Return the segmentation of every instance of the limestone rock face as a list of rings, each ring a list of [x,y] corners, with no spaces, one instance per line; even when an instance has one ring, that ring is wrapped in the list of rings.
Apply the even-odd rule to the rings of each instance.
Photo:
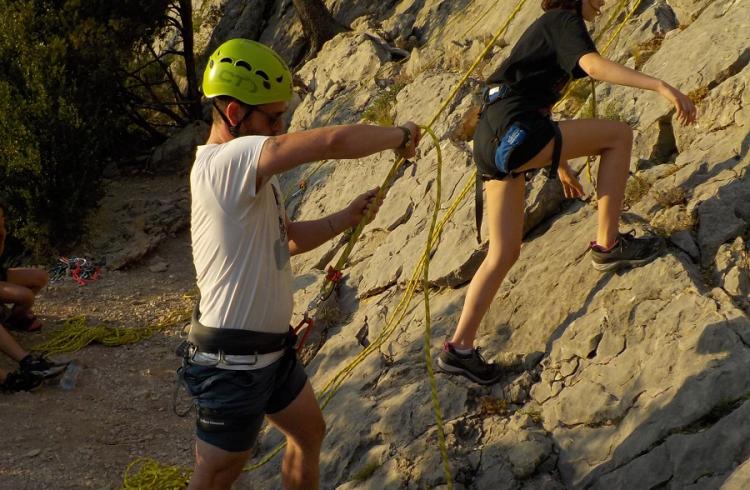
[[[435,393],[442,409],[450,467],[457,488],[485,489],[642,488],[748,488],[750,363],[750,271],[748,241],[750,230],[750,137],[750,18],[747,0],[670,0],[645,4],[626,25],[606,55],[635,67],[634,45],[655,50],[639,69],[678,88],[696,100],[700,116],[695,126],[680,126],[669,103],[656,93],[620,86],[596,90],[606,115],[629,123],[636,134],[631,168],[637,185],[619,227],[664,236],[665,253],[643,268],[603,275],[592,269],[587,248],[596,235],[596,200],[566,202],[558,184],[537,173],[526,185],[524,242],[520,257],[504,281],[477,333],[485,357],[505,365],[506,373],[497,385],[483,388],[464,379],[435,373]],[[524,28],[541,13],[537,2],[527,4],[466,85],[449,97],[473,59],[517,3],[508,0],[464,2],[438,0],[381,2],[377,5],[361,0],[330,0],[326,5],[354,29],[333,39],[296,74],[309,89],[295,109],[289,130],[358,122],[377,105],[398,124],[409,119],[426,125],[446,100],[446,110],[432,125],[439,142],[424,136],[419,157],[399,167],[380,212],[351,251],[342,283],[326,305],[307,371],[318,393],[331,381],[338,389],[323,409],[328,429],[320,461],[323,488],[445,488],[430,378],[425,363],[424,284],[420,282],[409,302],[402,299],[423,255],[436,198],[438,153],[443,156],[439,220],[450,210],[456,210],[430,248],[430,352],[434,358],[459,321],[468,283],[484,257],[488,232],[486,212],[481,244],[477,243],[474,215],[472,144],[465,130],[481,80],[503,61]],[[382,183],[394,162],[392,152],[351,161],[341,160],[309,164],[281,176],[291,219],[310,221],[340,210],[359,194]],[[338,239],[292,259],[297,281],[295,321],[319,291],[326,267],[339,259],[346,242]],[[277,1],[259,36],[287,56],[300,49],[302,39],[290,1]],[[254,486],[280,487],[277,460],[250,474]],[[412,38],[408,61],[397,60],[391,47]],[[261,455],[282,439],[271,430],[261,439]],[[594,25],[603,31],[608,11]]]

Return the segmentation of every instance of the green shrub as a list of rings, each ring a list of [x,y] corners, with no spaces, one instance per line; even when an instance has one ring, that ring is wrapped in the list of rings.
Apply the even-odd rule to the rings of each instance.
[[[112,3],[89,0],[71,0],[63,2],[37,0],[1,1],[3,15],[0,19],[0,177],[3,183],[0,193],[9,203],[9,231],[21,240],[26,251],[39,254],[62,248],[82,234],[81,225],[87,212],[96,205],[101,195],[101,170],[108,161],[125,158],[138,149],[137,138],[124,114],[127,100],[121,96],[122,67],[126,64],[134,45],[152,33],[163,15],[165,2],[138,0],[124,0]]]
[[[375,96],[363,113],[362,116],[363,120],[368,121],[383,126],[390,126],[394,124],[394,117],[393,110],[398,92],[405,87],[405,84],[398,83],[388,87]]]

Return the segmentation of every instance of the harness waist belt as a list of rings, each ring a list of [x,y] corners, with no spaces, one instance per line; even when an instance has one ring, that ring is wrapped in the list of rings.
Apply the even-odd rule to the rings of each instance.
[[[295,344],[295,336],[291,327],[287,333],[273,333],[231,328],[215,328],[202,325],[199,320],[200,314],[197,304],[192,315],[190,331],[188,335],[188,341],[195,345],[198,351],[217,354],[221,352],[230,355],[242,355],[265,354],[279,351]]]

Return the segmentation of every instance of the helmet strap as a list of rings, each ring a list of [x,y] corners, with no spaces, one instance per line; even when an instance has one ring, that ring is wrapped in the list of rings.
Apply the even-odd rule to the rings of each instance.
[[[217,104],[215,99],[212,99],[212,104],[219,114],[226,125],[230,134],[234,137],[239,137],[239,128],[242,124],[249,116],[253,112],[254,108],[253,106],[247,106],[248,108],[247,112],[243,116],[237,124],[232,125],[230,121],[223,110]]]

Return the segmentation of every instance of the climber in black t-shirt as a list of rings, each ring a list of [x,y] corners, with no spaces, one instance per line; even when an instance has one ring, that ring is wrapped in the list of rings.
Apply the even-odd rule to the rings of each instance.
[[[583,196],[581,184],[566,162],[573,158],[596,155],[601,157],[597,180],[598,226],[596,239],[590,246],[593,265],[597,270],[604,271],[643,265],[657,257],[661,250],[661,242],[654,237],[636,238],[631,234],[619,234],[618,226],[629,167],[633,133],[627,123],[602,119],[592,119],[555,122],[550,119],[551,108],[561,97],[561,93],[571,80],[587,76],[611,83],[656,91],[674,105],[677,119],[684,125],[695,121],[696,110],[689,98],[665,82],[600,57],[583,21],[592,22],[599,14],[605,0],[542,0],[543,15],[526,30],[500,67],[488,80],[483,109],[474,137],[474,156],[478,169],[478,197],[481,196],[481,180],[486,182],[489,240],[488,254],[471,281],[457,328],[438,358],[438,366],[445,372],[464,375],[478,383],[490,384],[499,380],[502,372],[497,364],[486,362],[473,345],[478,327],[505,276],[520,254],[524,216],[524,180],[521,176],[528,170],[550,167],[550,177],[559,176],[566,198],[574,198]],[[481,207],[477,205],[479,222]]]

